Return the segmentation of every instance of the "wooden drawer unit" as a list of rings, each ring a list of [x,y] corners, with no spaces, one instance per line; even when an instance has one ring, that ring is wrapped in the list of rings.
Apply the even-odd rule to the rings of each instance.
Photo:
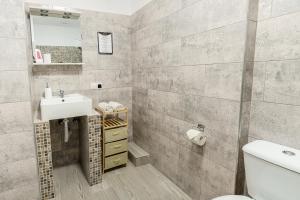
[[[102,144],[102,168],[103,172],[112,168],[124,165],[126,166],[128,159],[128,109],[126,108],[122,110],[110,112],[107,112],[96,106],[96,111],[101,112]]]
[[[122,165],[127,164],[128,159],[128,155],[127,152],[126,152],[112,156],[108,157],[105,158],[105,165],[104,170],[105,170],[116,167]]]
[[[128,150],[128,142],[126,138],[125,140],[123,140],[115,142],[105,144],[105,156],[108,156],[119,153],[124,152]]]
[[[112,142],[124,139],[128,137],[128,134],[127,127],[121,127],[119,128],[112,129],[106,130],[104,132],[104,141],[105,143]]]

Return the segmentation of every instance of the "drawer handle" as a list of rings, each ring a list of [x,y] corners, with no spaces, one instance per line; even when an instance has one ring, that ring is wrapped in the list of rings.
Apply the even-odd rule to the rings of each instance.
[[[120,159],[115,159],[117,160],[113,160],[114,165],[115,164],[119,164],[120,163]]]
[[[122,147],[122,145],[114,145],[113,147],[114,149],[118,149]]]

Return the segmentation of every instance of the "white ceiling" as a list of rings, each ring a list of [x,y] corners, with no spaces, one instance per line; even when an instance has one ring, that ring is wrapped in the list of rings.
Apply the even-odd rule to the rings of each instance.
[[[107,12],[114,13],[118,14],[131,15],[152,0],[23,0],[26,2],[31,2],[45,5],[50,6],[54,6],[79,9],[93,10],[103,12]]]

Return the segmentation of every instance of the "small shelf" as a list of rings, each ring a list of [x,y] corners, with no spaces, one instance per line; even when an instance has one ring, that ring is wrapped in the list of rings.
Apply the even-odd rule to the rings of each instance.
[[[33,63],[33,66],[79,66],[84,65],[84,63]]]
[[[110,129],[117,128],[125,126],[127,126],[127,122],[121,119],[117,118],[114,118],[110,119],[106,119],[104,123],[104,128],[105,130]]]

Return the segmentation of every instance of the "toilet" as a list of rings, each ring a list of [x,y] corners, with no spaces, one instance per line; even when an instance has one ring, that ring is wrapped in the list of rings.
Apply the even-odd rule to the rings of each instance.
[[[214,198],[213,200],[300,200],[300,151],[295,149],[265,141],[259,140],[247,144],[243,147],[245,167],[247,187],[249,195],[253,198],[236,195],[231,195]]]

